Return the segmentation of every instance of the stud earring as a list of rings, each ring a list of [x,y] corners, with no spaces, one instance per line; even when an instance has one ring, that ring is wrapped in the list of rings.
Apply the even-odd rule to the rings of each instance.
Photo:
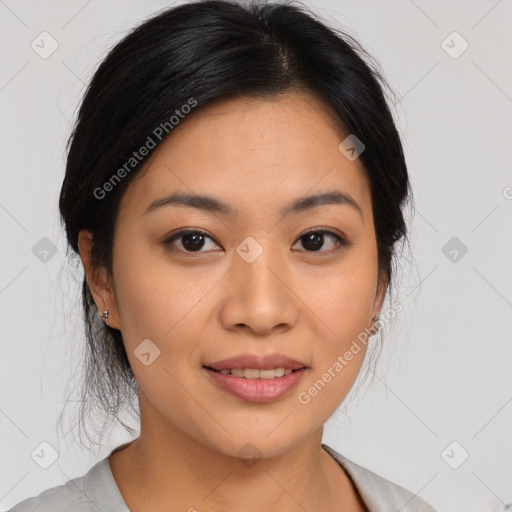
[[[371,322],[377,322],[379,320],[379,316],[373,316],[371,320],[373,321]],[[379,331],[379,327],[375,326],[374,329],[374,334],[375,334]]]
[[[109,315],[108,310],[105,310],[102,315],[102,319],[107,326],[108,326],[108,321]]]

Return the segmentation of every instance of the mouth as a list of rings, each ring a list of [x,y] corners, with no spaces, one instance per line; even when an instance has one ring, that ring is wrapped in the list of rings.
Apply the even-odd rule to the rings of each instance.
[[[266,403],[273,402],[285,398],[297,386],[309,369],[304,363],[285,354],[276,353],[264,354],[266,355],[245,353],[218,361],[209,361],[201,366],[210,377],[217,388],[245,401],[258,403]]]
[[[217,369],[207,366],[203,366],[203,368],[225,375],[231,375],[235,377],[249,379],[268,379],[281,378],[306,368],[305,367],[294,369],[279,367],[268,369],[245,368],[243,369],[237,368],[217,370]]]

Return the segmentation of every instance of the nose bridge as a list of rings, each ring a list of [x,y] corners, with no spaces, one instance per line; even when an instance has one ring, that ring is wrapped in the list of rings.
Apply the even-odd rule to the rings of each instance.
[[[283,256],[279,250],[272,241],[272,237],[261,234],[256,237],[248,236],[240,243],[236,250],[237,256],[235,259],[235,270],[237,277],[251,292],[252,296],[269,296],[268,298],[276,294],[281,294],[283,285],[281,281],[277,276],[280,274],[283,276],[287,274],[284,268],[285,262],[281,261]]]
[[[289,273],[286,268],[285,256],[272,242],[271,236],[259,236],[257,237],[248,237],[242,241],[236,249],[233,272],[231,276],[233,287],[231,310],[236,312],[235,316],[230,318],[231,322],[238,324],[245,324],[254,330],[264,332],[277,325],[290,322],[294,320],[293,308],[294,300],[290,288],[290,284],[285,284]]]

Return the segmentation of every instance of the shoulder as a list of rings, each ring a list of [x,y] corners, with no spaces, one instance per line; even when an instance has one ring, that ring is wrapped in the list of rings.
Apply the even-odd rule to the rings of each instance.
[[[108,457],[96,463],[85,475],[70,480],[63,484],[44,491],[34,497],[27,498],[13,507],[7,512],[96,512],[100,511],[105,512],[115,511],[120,512],[129,512],[122,498],[110,470]]]
[[[350,477],[370,512],[375,512],[383,510],[391,511],[412,512],[436,512],[436,510],[418,496],[396,484],[357,464],[353,462],[326,445],[322,444],[323,448],[336,459]]]

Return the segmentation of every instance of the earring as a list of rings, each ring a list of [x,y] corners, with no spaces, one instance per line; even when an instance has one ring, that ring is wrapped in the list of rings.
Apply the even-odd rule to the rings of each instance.
[[[379,316],[373,316],[371,320],[373,322],[377,322],[379,320]],[[379,327],[375,326],[374,329],[374,334],[375,334],[379,331]]]
[[[102,319],[107,326],[108,326],[108,321],[109,315],[108,310],[105,310],[102,315]]]

